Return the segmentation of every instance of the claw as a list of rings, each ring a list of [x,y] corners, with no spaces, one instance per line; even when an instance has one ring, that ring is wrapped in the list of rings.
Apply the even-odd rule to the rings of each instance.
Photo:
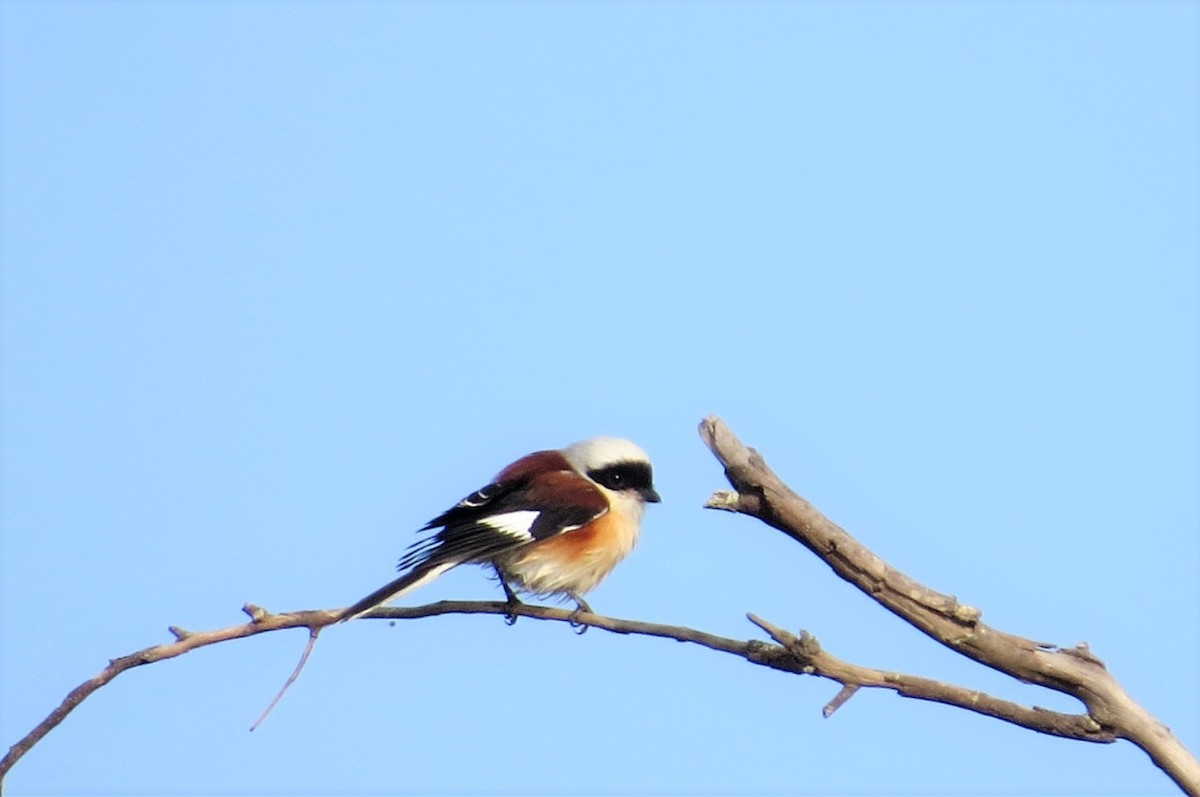
[[[593,612],[588,603],[577,593],[572,592],[568,595],[577,603],[577,608],[572,613],[569,619],[569,623],[577,635],[582,635],[588,630],[589,626],[579,621],[579,615],[583,613],[593,614]]]
[[[500,569],[497,566],[495,569],[497,577],[504,591],[506,598],[507,609],[504,615],[505,623],[510,626],[515,624],[519,615],[516,610],[516,607],[524,605],[518,598]]]

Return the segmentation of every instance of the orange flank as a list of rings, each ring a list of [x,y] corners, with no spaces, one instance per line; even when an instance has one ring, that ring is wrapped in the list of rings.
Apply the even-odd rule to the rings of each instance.
[[[632,549],[636,541],[638,530],[637,524],[628,522],[619,512],[610,511],[581,527],[523,547],[503,557],[502,567],[527,591],[543,594],[573,590],[582,594],[594,588]]]

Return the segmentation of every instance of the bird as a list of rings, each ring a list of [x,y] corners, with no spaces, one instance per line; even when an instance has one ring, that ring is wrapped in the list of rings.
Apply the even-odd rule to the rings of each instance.
[[[419,532],[435,532],[411,545],[396,566],[402,575],[340,612],[337,622],[352,620],[431,581],[453,567],[467,563],[491,566],[504,590],[510,610],[506,618],[511,623],[517,619],[511,608],[521,604],[514,589],[540,597],[571,598],[577,607],[571,618],[592,610],[582,596],[598,585],[635,546],[646,504],[662,501],[653,484],[652,466],[648,455],[636,444],[618,437],[594,437],[557,450],[540,450],[515,460],[487,484],[428,522]]]

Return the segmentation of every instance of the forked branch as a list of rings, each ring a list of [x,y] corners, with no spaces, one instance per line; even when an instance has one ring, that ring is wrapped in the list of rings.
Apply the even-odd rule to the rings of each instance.
[[[752,516],[784,532],[821,558],[837,574],[883,606],[936,641],[980,663],[1016,678],[1067,694],[1081,701],[1098,737],[1127,739],[1139,747],[1187,794],[1200,797],[1200,763],[1168,730],[1130,697],[1084,643],[1064,649],[1004,632],[982,623],[980,611],[929,588],[887,564],[783,483],[755,450],[744,445],[718,417],[706,418],[700,425],[701,438],[724,467],[727,478],[736,492],[716,492],[706,506]],[[775,637],[786,647],[797,649],[787,638]],[[1028,722],[1016,723],[1042,731]]]

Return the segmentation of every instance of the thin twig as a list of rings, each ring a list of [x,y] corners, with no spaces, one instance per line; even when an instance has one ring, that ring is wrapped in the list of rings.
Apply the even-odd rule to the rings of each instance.
[[[249,729],[252,732],[258,728],[271,712],[282,698],[286,692],[297,679],[305,665],[315,645],[320,628],[314,627],[310,629],[309,639],[295,668],[272,700],[262,713]]]

